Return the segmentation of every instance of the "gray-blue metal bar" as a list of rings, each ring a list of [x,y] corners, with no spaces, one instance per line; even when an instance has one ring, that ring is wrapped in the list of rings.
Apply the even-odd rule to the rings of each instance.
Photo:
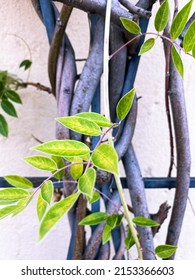
[[[176,187],[176,178],[165,178],[158,177],[154,178],[143,178],[146,190],[147,189],[171,189]],[[38,187],[43,181],[47,179],[47,177],[27,177],[27,179],[28,179],[33,183],[34,187]],[[0,188],[4,188],[11,187],[5,180],[3,177],[0,177]],[[61,188],[63,187],[63,183],[61,182],[59,182],[54,179],[53,181],[54,183],[55,188]],[[195,177],[191,177],[190,182],[190,188],[195,188]],[[127,185],[126,178],[121,178],[123,188],[127,188]]]

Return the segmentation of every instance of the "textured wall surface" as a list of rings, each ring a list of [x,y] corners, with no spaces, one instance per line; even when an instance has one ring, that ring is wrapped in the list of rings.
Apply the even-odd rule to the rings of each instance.
[[[142,97],[139,101],[139,106],[137,126],[133,141],[143,175],[149,177],[167,176],[169,161],[169,143],[164,101],[164,64],[162,44],[160,39],[154,50],[142,57],[140,66],[135,85],[138,96]],[[28,73],[17,67],[23,59],[29,58],[29,53],[23,39],[30,47],[33,63],[30,75],[30,81],[39,82],[49,86],[47,74],[47,59],[49,47],[44,27],[37,16],[32,7],[30,1],[14,0],[0,0],[0,69],[9,71],[26,80]],[[20,92],[24,104],[17,106],[19,119],[6,117],[9,121],[10,131],[8,140],[0,136],[0,176],[11,174],[18,174],[26,176],[45,176],[44,172],[36,170],[25,163],[21,159],[34,153],[29,148],[37,144],[33,136],[44,142],[55,138],[55,121],[56,111],[54,98],[48,94],[30,87]],[[35,200],[24,212],[13,219],[9,218],[0,221],[0,259],[66,259],[66,245],[69,235],[68,223],[65,216],[42,242],[38,242],[38,228],[39,224],[36,215]],[[194,80],[195,64],[193,59],[186,57],[185,83],[187,108],[191,140],[192,162],[192,172],[191,176],[195,176],[195,165],[194,161],[195,147],[195,115],[194,111],[195,99],[195,84]],[[68,33],[75,48],[77,58],[87,57],[88,43],[87,18],[85,14],[75,10],[68,27]],[[195,248],[194,237],[195,217],[189,203],[188,204],[176,259],[195,259]],[[147,195],[150,213],[157,212],[160,203],[167,201],[172,206],[174,190],[147,190]],[[168,223],[168,219],[163,226],[161,232],[154,238],[157,245],[165,242],[165,232]],[[195,208],[195,190],[190,190],[190,200]]]

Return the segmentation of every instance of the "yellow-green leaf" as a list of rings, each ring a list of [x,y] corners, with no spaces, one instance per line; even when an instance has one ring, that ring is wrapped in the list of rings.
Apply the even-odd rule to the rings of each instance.
[[[138,216],[132,219],[132,220],[136,225],[141,226],[146,226],[153,227],[160,226],[158,225],[160,224],[155,221],[151,219],[140,216]]]
[[[27,198],[20,199],[17,204],[18,209],[17,207],[12,214],[12,216],[15,216],[24,210],[29,204],[32,199],[32,197],[25,197]]]
[[[95,166],[100,169],[108,172],[117,174],[119,173],[118,168],[118,156],[115,150],[111,145],[103,143],[93,152],[92,157],[92,161]]]
[[[195,43],[192,49],[192,54],[195,59]]]
[[[100,127],[93,121],[89,120],[85,118],[74,116],[70,116],[66,117],[58,118],[56,120],[65,126],[72,130],[82,134],[93,136],[99,136],[101,133]]]
[[[105,221],[108,217],[109,215],[107,213],[103,212],[97,212],[93,213],[87,216],[83,219],[80,221],[79,225],[95,225]]]
[[[151,49],[152,49],[155,43],[155,39],[153,38],[151,38],[147,40],[143,43],[139,52],[139,55],[141,55],[147,52]]]
[[[37,215],[40,222],[43,217],[46,211],[48,204],[42,197],[41,193],[40,192],[37,200]]]
[[[90,151],[88,146],[81,142],[74,140],[54,140],[39,145],[32,148],[32,150],[35,150],[52,155],[60,156],[64,157],[68,156],[72,157],[77,156],[82,156],[89,153]]]
[[[94,191],[92,194],[92,197],[88,196],[86,196],[87,198],[87,200],[90,204],[95,202],[96,201],[100,199],[100,194],[99,193]]]
[[[98,126],[103,127],[110,127],[112,124],[106,117],[98,113],[94,112],[84,112],[76,114],[77,117],[79,117],[95,122]]]
[[[63,216],[66,213],[70,210],[78,198],[80,194],[78,192],[76,193],[71,195],[53,205],[48,211],[45,215],[41,223],[39,231],[39,239],[42,239],[53,227]]]
[[[18,188],[27,189],[33,188],[33,185],[31,181],[21,176],[15,175],[6,175],[8,176],[4,176],[4,179],[11,185]]]
[[[161,5],[156,14],[154,23],[155,29],[158,31],[156,32],[161,32],[166,27],[169,17],[169,4],[168,0],[165,0]]]
[[[51,159],[56,163],[57,167],[57,169],[60,169],[64,167],[65,166],[64,159],[61,157],[56,156],[52,156]],[[64,178],[65,174],[65,170],[66,169],[62,170],[56,173],[54,176],[57,180],[60,180]],[[53,171],[52,173],[54,173]]]
[[[0,191],[0,200],[17,200],[28,197],[29,195],[29,194],[26,190],[13,188],[6,188],[8,189],[4,189]]]
[[[171,37],[173,40],[177,39],[183,30],[187,22],[190,12],[192,6],[193,0],[190,0],[179,12],[174,19],[171,25],[170,32]]]
[[[186,52],[190,52],[195,44],[195,21],[193,21],[188,28],[185,34],[183,42],[183,47],[185,51]]]
[[[15,210],[19,207],[16,205],[11,205],[13,206],[8,206],[0,209],[0,219],[2,219],[11,214],[15,211],[13,210]]]
[[[130,110],[133,103],[134,98],[135,94],[135,90],[134,88],[132,89],[121,98],[118,103],[116,109],[117,116],[121,122],[125,117],[126,117]]]
[[[122,23],[122,24],[126,30],[133,34],[140,34],[141,32],[140,26],[135,22],[129,19],[121,17],[120,19]]]
[[[183,79],[184,75],[184,69],[182,60],[179,53],[178,52],[174,45],[172,45],[171,50],[171,54],[173,61],[175,67]]]
[[[51,171],[51,172],[56,170],[57,169],[57,165],[56,165],[55,161],[54,161],[51,159],[47,157],[43,156],[32,156],[24,158],[25,161],[34,167],[35,167],[42,170]]]
[[[46,182],[45,182],[41,188],[41,195],[44,200],[49,204],[51,203],[51,200],[53,196],[54,188],[53,184],[51,180],[50,180]]]
[[[170,257],[176,252],[177,246],[169,245],[160,245],[155,248],[155,252],[157,256],[163,259],[166,259]]]
[[[102,243],[103,245],[109,241],[111,237],[111,232],[112,228],[110,228],[106,223],[106,227],[105,225],[102,235]]]
[[[95,185],[96,177],[96,171],[92,168],[88,168],[84,174],[79,178],[78,183],[78,188],[82,194],[89,196],[91,198],[92,198],[94,185]]]
[[[74,163],[70,168],[70,172],[72,177],[76,180],[80,178],[83,172],[83,164],[80,164],[83,162],[82,158],[78,157],[75,157],[72,162]],[[77,163],[79,164],[74,164]]]

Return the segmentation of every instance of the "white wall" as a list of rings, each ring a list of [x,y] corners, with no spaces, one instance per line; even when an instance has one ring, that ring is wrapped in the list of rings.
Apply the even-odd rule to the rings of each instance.
[[[139,101],[139,108],[137,126],[133,142],[141,167],[143,176],[155,177],[167,175],[169,160],[169,148],[168,133],[164,103],[164,67],[162,46],[160,41],[153,51],[143,56],[136,82],[137,95],[142,97]],[[32,135],[44,142],[55,138],[55,124],[54,119],[56,114],[55,101],[52,96],[30,87],[20,92],[24,104],[17,106],[19,118],[8,118],[10,131],[8,140],[0,136],[0,176],[11,174],[18,174],[26,176],[44,176],[45,173],[34,169],[23,162],[22,158],[31,155],[30,147],[37,144]],[[48,44],[45,30],[31,5],[30,1],[14,0],[1,1],[0,10],[0,69],[6,69],[26,80],[27,73],[18,68],[19,63],[30,56],[23,41],[13,34],[22,37],[30,47],[33,60],[33,64],[30,76],[31,81],[42,83],[49,86],[47,74],[47,66]],[[41,243],[37,242],[39,222],[36,218],[35,201],[22,213],[14,218],[7,218],[0,221],[0,259],[66,259],[66,249],[62,244],[66,244],[69,237],[68,225],[65,216],[60,222]],[[195,116],[194,111],[195,97],[194,93],[195,89],[194,78],[195,65],[193,59],[186,57],[185,84],[188,115],[191,140],[192,160],[192,172],[191,177],[195,175],[194,155],[195,151]],[[87,57],[88,43],[88,38],[86,34],[87,19],[85,14],[76,10],[69,25],[68,32],[76,49],[77,58]],[[194,233],[195,219],[191,208],[188,204],[176,259],[195,259]],[[172,205],[174,191],[162,190],[147,190],[147,195],[150,212],[157,212],[160,203],[167,201]],[[165,235],[168,219],[155,239],[156,244],[165,243]],[[195,190],[190,190],[190,198],[195,208]],[[148,71],[143,72],[146,66]]]

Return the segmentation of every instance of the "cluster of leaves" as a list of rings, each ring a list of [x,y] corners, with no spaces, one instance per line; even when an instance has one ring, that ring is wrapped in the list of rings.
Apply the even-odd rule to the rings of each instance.
[[[32,149],[46,154],[50,156],[36,155],[23,159],[29,164],[36,168],[51,172],[51,175],[37,188],[33,192],[33,185],[29,180],[23,177],[15,175],[9,175],[4,177],[7,182],[15,188],[4,189],[0,191],[0,203],[3,207],[0,210],[0,219],[10,215],[14,216],[24,210],[38,191],[37,204],[37,215],[40,222],[39,239],[42,239],[73,206],[78,199],[80,195],[84,195],[90,204],[101,198],[100,195],[95,189],[96,175],[97,169],[103,170],[118,175],[118,156],[113,146],[107,143],[102,143],[108,131],[118,124],[113,124],[106,118],[99,114],[91,112],[85,112],[73,116],[57,118],[57,121],[70,129],[82,134],[92,136],[100,136],[100,140],[94,150],[90,151],[89,147],[84,143],[73,140],[55,140],[44,143],[34,147]],[[80,221],[80,225],[95,225],[104,222],[105,226],[103,232],[102,239],[103,245],[111,239],[111,233],[114,228],[120,225],[124,217],[124,214],[114,214],[110,215],[103,212],[97,212],[89,215]],[[53,176],[59,180],[63,180],[66,168],[70,167],[71,174],[77,185],[74,193],[52,205],[52,199],[54,191],[54,185],[51,179]],[[121,122],[127,115],[131,107],[135,94],[135,90],[131,89],[119,102],[117,106],[117,116]],[[174,253],[177,248],[173,246],[162,245],[156,248],[156,254],[160,257],[169,257],[170,253]],[[135,217],[133,221],[135,225],[144,226],[160,226],[156,221],[142,217]],[[129,229],[125,241],[127,251],[135,244]],[[65,166],[64,159],[70,163]],[[106,130],[104,133],[102,129]]]
[[[14,103],[18,104],[22,104],[22,101],[17,91],[23,83],[20,79],[15,76],[11,75],[8,71],[0,71],[0,99],[1,107],[4,112],[10,116],[18,118],[17,117],[17,113],[15,108]],[[8,137],[8,131],[9,133],[8,124],[5,118],[1,113],[0,115],[0,134],[5,137]],[[20,67],[24,67],[25,70],[29,68],[31,65],[31,61],[27,60],[25,60],[21,62]]]
[[[169,18],[170,9],[169,6],[169,1],[165,0],[161,5],[157,12],[155,17],[154,24],[155,28],[158,33],[150,33],[142,34],[140,27],[136,22],[130,20],[125,18],[121,18],[122,23],[126,30],[133,34],[137,34],[139,36],[144,36],[147,34],[151,34],[155,36],[146,40],[141,47],[139,55],[141,55],[147,52],[153,48],[158,37],[160,37],[164,40],[168,40],[171,44],[171,54],[173,62],[177,70],[183,79],[184,75],[184,69],[182,60],[180,54],[181,49],[184,53],[190,53],[195,59],[195,21],[193,21],[187,29],[184,36],[183,43],[183,48],[178,45],[177,40],[186,26],[192,6],[193,0],[190,0],[179,12],[173,20],[170,27],[170,38],[159,34],[166,28]]]

